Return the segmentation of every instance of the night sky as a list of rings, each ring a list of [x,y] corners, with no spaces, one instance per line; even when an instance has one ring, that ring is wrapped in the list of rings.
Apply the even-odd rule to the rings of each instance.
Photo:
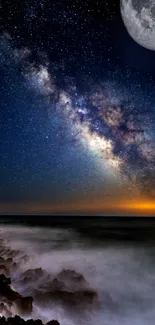
[[[0,163],[0,213],[14,212],[31,213],[63,213],[67,211],[74,212],[109,214],[155,214],[155,127],[155,52],[147,50],[134,42],[128,34],[121,18],[119,1],[103,0],[94,1],[70,0],[2,0],[0,4]]]

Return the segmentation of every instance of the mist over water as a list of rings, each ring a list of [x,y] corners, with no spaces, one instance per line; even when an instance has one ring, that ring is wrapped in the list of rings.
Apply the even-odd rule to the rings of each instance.
[[[155,249],[154,245],[147,245],[143,243],[136,245],[134,243],[116,242],[107,242],[103,241],[96,244],[90,237],[88,240],[73,229],[52,228],[17,226],[6,225],[0,227],[1,231],[1,236],[11,248],[20,251],[19,255],[16,258],[16,262],[20,261],[20,254],[26,254],[27,256],[25,263],[21,263],[17,270],[11,272],[12,288],[24,296],[31,295],[33,296],[36,289],[40,290],[41,286],[46,286],[47,276],[56,277],[58,273],[65,269],[73,270],[83,275],[90,288],[98,294],[99,305],[97,307],[93,305],[87,309],[83,308],[83,312],[79,313],[73,308],[69,311],[66,307],[55,302],[49,303],[41,305],[34,301],[34,306],[31,318],[39,318],[46,322],[52,319],[57,319],[61,325],[87,324],[94,325],[128,325],[134,324],[139,325],[154,324],[155,314]],[[42,267],[44,274],[42,277],[31,282],[31,284],[21,283],[22,274],[29,269],[34,269]]]

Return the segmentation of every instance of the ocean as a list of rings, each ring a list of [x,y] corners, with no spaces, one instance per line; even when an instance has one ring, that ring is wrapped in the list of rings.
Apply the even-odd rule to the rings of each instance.
[[[154,229],[150,223],[147,228],[143,218],[140,228],[138,220],[125,225],[111,220],[111,226],[107,223],[99,219],[97,222],[89,221],[81,222],[67,223],[65,226],[58,222],[53,225],[16,224],[6,223],[1,223],[0,228],[0,237],[3,242],[3,249],[0,254],[6,259],[12,256],[17,267],[9,270],[12,283],[11,287],[22,295],[25,296],[31,295],[34,299],[32,314],[25,316],[25,319],[31,318],[40,319],[45,323],[53,319],[57,319],[61,325],[74,325],[79,324],[84,325],[88,324],[93,325],[129,325],[133,324],[138,325],[148,324],[153,325],[155,317],[155,244]],[[60,301],[53,296],[46,295],[53,284],[53,279],[59,279],[59,275],[64,271],[68,272],[67,277],[74,275],[79,275],[83,278],[78,283],[72,279],[66,279],[64,291],[70,290],[73,292],[82,291],[84,285],[97,295],[97,303],[86,303],[81,295],[80,309],[76,305],[66,306],[67,299],[64,294]],[[45,298],[39,301],[36,297],[36,291],[39,298],[44,290]],[[29,274],[27,279],[22,280],[25,274]],[[72,281],[72,288],[68,284],[70,280]],[[12,308],[11,312],[13,316],[15,312]],[[37,273],[40,268],[41,276]]]

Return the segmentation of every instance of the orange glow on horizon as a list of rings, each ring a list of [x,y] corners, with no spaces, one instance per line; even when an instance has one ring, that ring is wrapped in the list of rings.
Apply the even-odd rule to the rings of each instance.
[[[135,202],[131,204],[128,205],[130,209],[136,210],[149,211],[154,211],[155,213],[155,201],[148,201],[144,202]]]
[[[117,200],[113,201],[108,200],[104,201],[99,201],[95,200],[90,202],[85,202],[79,201],[80,202],[63,203],[59,204],[61,205],[57,205],[46,203],[42,204],[38,203],[34,203],[28,204],[30,203],[8,204],[0,204],[0,214],[7,213],[25,213],[29,214],[38,213],[61,213],[61,214],[70,212],[73,213],[101,213],[106,214],[106,213],[115,215],[120,213],[126,215],[130,214],[133,215],[150,215],[155,216],[155,201],[147,200],[132,200],[128,201],[126,200],[122,201]]]

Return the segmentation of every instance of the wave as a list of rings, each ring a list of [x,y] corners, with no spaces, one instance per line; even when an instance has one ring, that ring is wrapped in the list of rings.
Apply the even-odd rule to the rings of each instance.
[[[155,277],[155,267],[154,258],[155,248],[144,244],[140,246],[136,246],[132,243],[125,245],[121,242],[120,244],[114,242],[103,245],[94,245],[93,241],[82,238],[75,230],[71,229],[32,227],[5,225],[1,227],[1,237],[0,272],[11,278],[11,289],[24,297],[33,297],[33,304],[31,312],[24,314],[18,308],[14,309],[11,307],[9,311],[12,316],[17,314],[25,319],[36,319],[40,318],[45,324],[52,319],[57,319],[61,325],[87,324],[110,325],[127,325],[132,323],[137,325],[150,324],[154,324],[155,313],[154,309],[155,299],[154,289]],[[5,312],[0,313],[5,316]]]

